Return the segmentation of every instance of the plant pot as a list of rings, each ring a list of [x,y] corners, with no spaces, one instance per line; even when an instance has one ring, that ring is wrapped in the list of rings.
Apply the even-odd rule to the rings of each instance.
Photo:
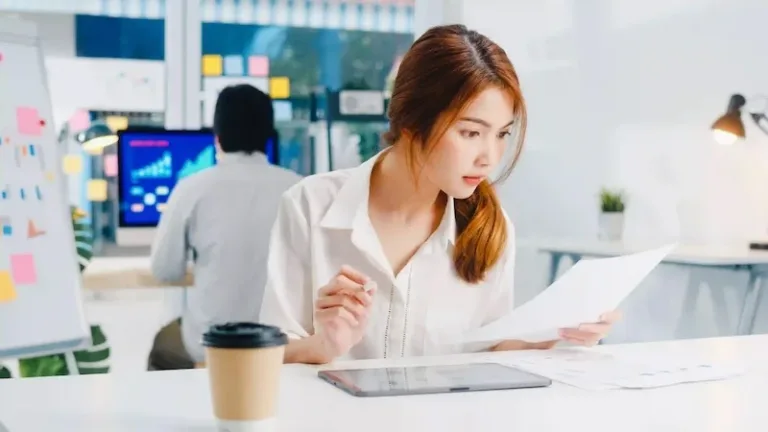
[[[598,235],[601,240],[612,241],[619,241],[622,239],[624,228],[624,212],[603,212],[599,214]]]

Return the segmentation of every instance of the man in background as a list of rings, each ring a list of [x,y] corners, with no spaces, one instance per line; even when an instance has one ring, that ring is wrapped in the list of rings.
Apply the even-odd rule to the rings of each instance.
[[[151,255],[152,274],[160,281],[183,281],[190,257],[194,266],[194,286],[186,290],[186,304],[181,318],[170,323],[156,335],[149,358],[148,370],[188,369],[204,361],[204,352],[200,342],[202,335],[211,324],[233,321],[258,321],[266,275],[270,231],[276,217],[279,201],[283,192],[300,180],[300,175],[270,164],[266,155],[269,146],[278,146],[272,102],[269,96],[248,84],[225,88],[218,97],[214,118],[214,130],[219,157],[217,165],[180,181],[173,190],[159,223]]]

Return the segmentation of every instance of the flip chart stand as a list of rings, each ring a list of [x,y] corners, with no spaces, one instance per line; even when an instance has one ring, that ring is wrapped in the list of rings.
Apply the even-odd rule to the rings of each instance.
[[[67,351],[64,355],[68,371],[68,375],[79,375],[79,371],[76,359],[73,351]]]

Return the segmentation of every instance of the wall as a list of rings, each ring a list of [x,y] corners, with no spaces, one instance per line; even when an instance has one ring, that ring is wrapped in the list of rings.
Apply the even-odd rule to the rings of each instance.
[[[503,202],[515,221],[521,240],[518,267],[519,301],[525,301],[544,287],[547,261],[531,247],[539,237],[595,238],[598,209],[595,196],[602,185],[626,188],[630,197],[626,231],[627,239],[657,240],[679,238],[690,243],[740,245],[767,232],[768,224],[765,195],[768,182],[768,139],[748,123],[746,142],[727,148],[714,146],[708,127],[724,110],[730,94],[737,91],[749,95],[768,92],[768,57],[763,56],[764,23],[768,21],[768,4],[760,0],[684,0],[648,2],[629,0],[571,0],[519,1],[466,0],[461,11],[463,22],[497,40],[506,50],[519,72],[529,108],[530,132],[526,151],[518,169],[501,189]],[[734,331],[746,277],[725,272],[696,272],[665,266],[654,273],[626,303],[627,318],[613,340],[645,340],[730,334]],[[756,331],[768,332],[768,309],[763,305]],[[684,302],[686,294],[702,287],[700,303]]]
[[[13,17],[27,21],[33,22],[37,25],[40,38],[45,56],[75,57],[75,24],[74,15],[47,13],[4,13],[0,9],[0,15]]]

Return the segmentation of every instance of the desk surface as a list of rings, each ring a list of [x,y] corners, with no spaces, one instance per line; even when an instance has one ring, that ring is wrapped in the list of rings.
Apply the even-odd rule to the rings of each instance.
[[[766,431],[768,412],[764,398],[768,377],[768,335],[656,343],[603,346],[595,349],[626,353],[693,354],[712,361],[739,361],[747,367],[748,374],[732,380],[682,385],[650,390],[587,391],[556,383],[551,388],[539,389],[383,398],[354,398],[320,381],[314,368],[294,365],[283,369],[279,419],[281,432],[327,432],[492,431],[563,431],[572,430],[640,432],[657,431]],[[193,370],[94,376],[0,380],[0,418],[11,431],[43,430],[50,431],[214,431],[205,370]],[[515,353],[499,353],[410,360],[398,364],[451,363],[500,359]],[[355,366],[381,366],[384,362],[356,362]]]
[[[94,257],[83,273],[82,278],[84,288],[93,290],[147,287],[153,288],[170,286],[181,287],[193,287],[194,281],[191,265],[184,280],[171,283],[159,282],[153,278],[150,266],[150,260],[148,256],[113,256],[111,257]]]
[[[768,251],[757,251],[749,249],[747,245],[740,247],[714,246],[681,245],[665,258],[664,262],[668,263],[711,266],[756,265],[768,265]],[[662,245],[660,244],[646,245],[594,240],[583,240],[561,239],[559,240],[544,240],[534,242],[535,247],[541,251],[568,254],[573,254],[588,257],[601,257],[616,256],[639,252]]]

